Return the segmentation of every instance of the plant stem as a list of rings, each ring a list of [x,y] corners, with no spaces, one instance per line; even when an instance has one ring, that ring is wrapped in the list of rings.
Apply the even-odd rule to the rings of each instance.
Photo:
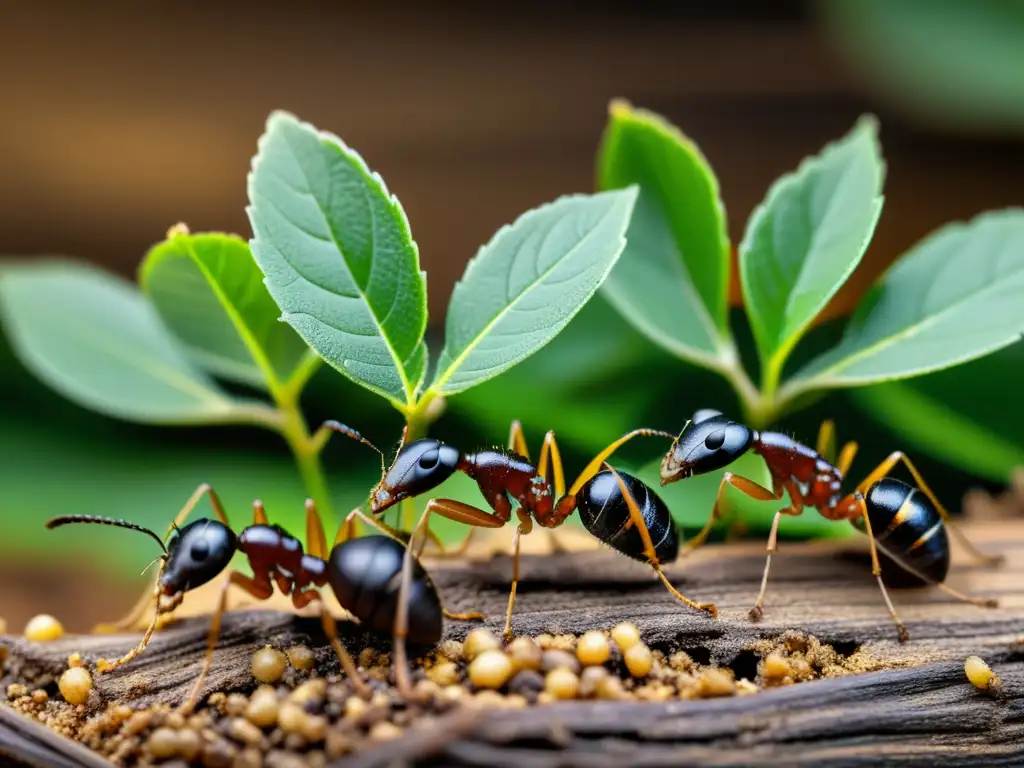
[[[278,392],[275,395],[283,420],[280,433],[289,445],[306,488],[308,496],[314,501],[327,530],[331,530],[334,524],[333,505],[320,456],[322,445],[318,446],[312,438],[298,404],[298,399]]]

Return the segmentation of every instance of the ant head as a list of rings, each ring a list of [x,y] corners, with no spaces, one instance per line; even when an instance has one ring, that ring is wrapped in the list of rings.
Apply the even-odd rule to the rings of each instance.
[[[459,450],[430,437],[405,444],[399,451],[392,465],[373,491],[370,500],[371,511],[375,514],[382,512],[404,499],[431,491],[445,481],[455,472],[461,457]]]
[[[169,598],[178,598],[186,592],[210,581],[227,568],[237,548],[237,538],[231,529],[217,520],[201,519],[193,522],[177,531],[168,546],[167,559],[160,577],[160,588],[163,595]]]
[[[722,468],[731,463],[748,450],[754,438],[754,432],[747,427],[729,419],[716,410],[702,409],[696,413],[677,438],[662,462],[660,473],[662,485]]]

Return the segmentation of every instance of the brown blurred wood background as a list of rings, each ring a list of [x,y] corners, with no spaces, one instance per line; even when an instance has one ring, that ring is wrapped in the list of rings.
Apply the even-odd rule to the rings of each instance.
[[[383,175],[408,212],[430,280],[431,316],[440,319],[453,282],[469,256],[500,226],[528,208],[567,192],[592,189],[594,158],[609,98],[619,96],[666,114],[699,142],[719,174],[736,242],[746,218],[774,178],[849,129],[862,110],[879,113],[888,171],[886,208],[864,266],[839,300],[844,304],[894,256],[936,226],[990,208],[1024,203],[1024,145],[942,137],[906,123],[857,86],[857,77],[840,60],[807,5],[791,2],[679,3],[669,10],[634,2],[410,3],[90,3],[56,0],[48,3],[0,3],[0,254],[72,254],[131,274],[146,248],[178,220],[200,229],[249,231],[245,213],[245,176],[267,113],[281,107],[341,136]]]

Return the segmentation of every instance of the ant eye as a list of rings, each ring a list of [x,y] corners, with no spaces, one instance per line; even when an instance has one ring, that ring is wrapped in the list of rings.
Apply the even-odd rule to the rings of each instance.
[[[419,467],[424,470],[429,470],[434,468],[438,464],[439,458],[439,451],[433,450],[425,453],[419,458],[418,463]]]
[[[710,450],[717,450],[723,446],[725,439],[725,429],[719,429],[709,434],[705,439],[705,447]]]
[[[190,549],[191,558],[195,561],[200,562],[206,560],[209,555],[209,544],[204,540],[199,540],[194,542]]]

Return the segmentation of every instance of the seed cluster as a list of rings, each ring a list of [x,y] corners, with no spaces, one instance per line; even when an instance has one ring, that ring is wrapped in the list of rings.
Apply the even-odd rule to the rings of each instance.
[[[355,656],[371,693],[361,698],[350,681],[338,675],[317,676],[314,651],[305,646],[260,649],[252,655],[253,688],[250,693],[214,693],[188,716],[164,704],[137,709],[116,702],[104,705],[80,656],[72,656],[58,686],[60,696],[18,685],[8,686],[7,694],[12,706],[102,754],[117,765],[189,764],[216,767],[255,766],[278,768],[317,766],[418,729],[436,728],[439,716],[461,707],[516,709],[577,699],[660,701],[754,694],[763,687],[796,683],[826,674],[824,665],[843,658],[813,638],[794,636],[762,647],[756,680],[738,679],[732,669],[696,663],[684,652],[665,653],[644,643],[637,627],[628,621],[605,631],[590,631],[581,636],[544,634],[534,637],[519,637],[506,644],[488,630],[474,629],[463,642],[445,641],[413,666],[414,698],[405,700],[394,687],[391,655],[367,647]]]

